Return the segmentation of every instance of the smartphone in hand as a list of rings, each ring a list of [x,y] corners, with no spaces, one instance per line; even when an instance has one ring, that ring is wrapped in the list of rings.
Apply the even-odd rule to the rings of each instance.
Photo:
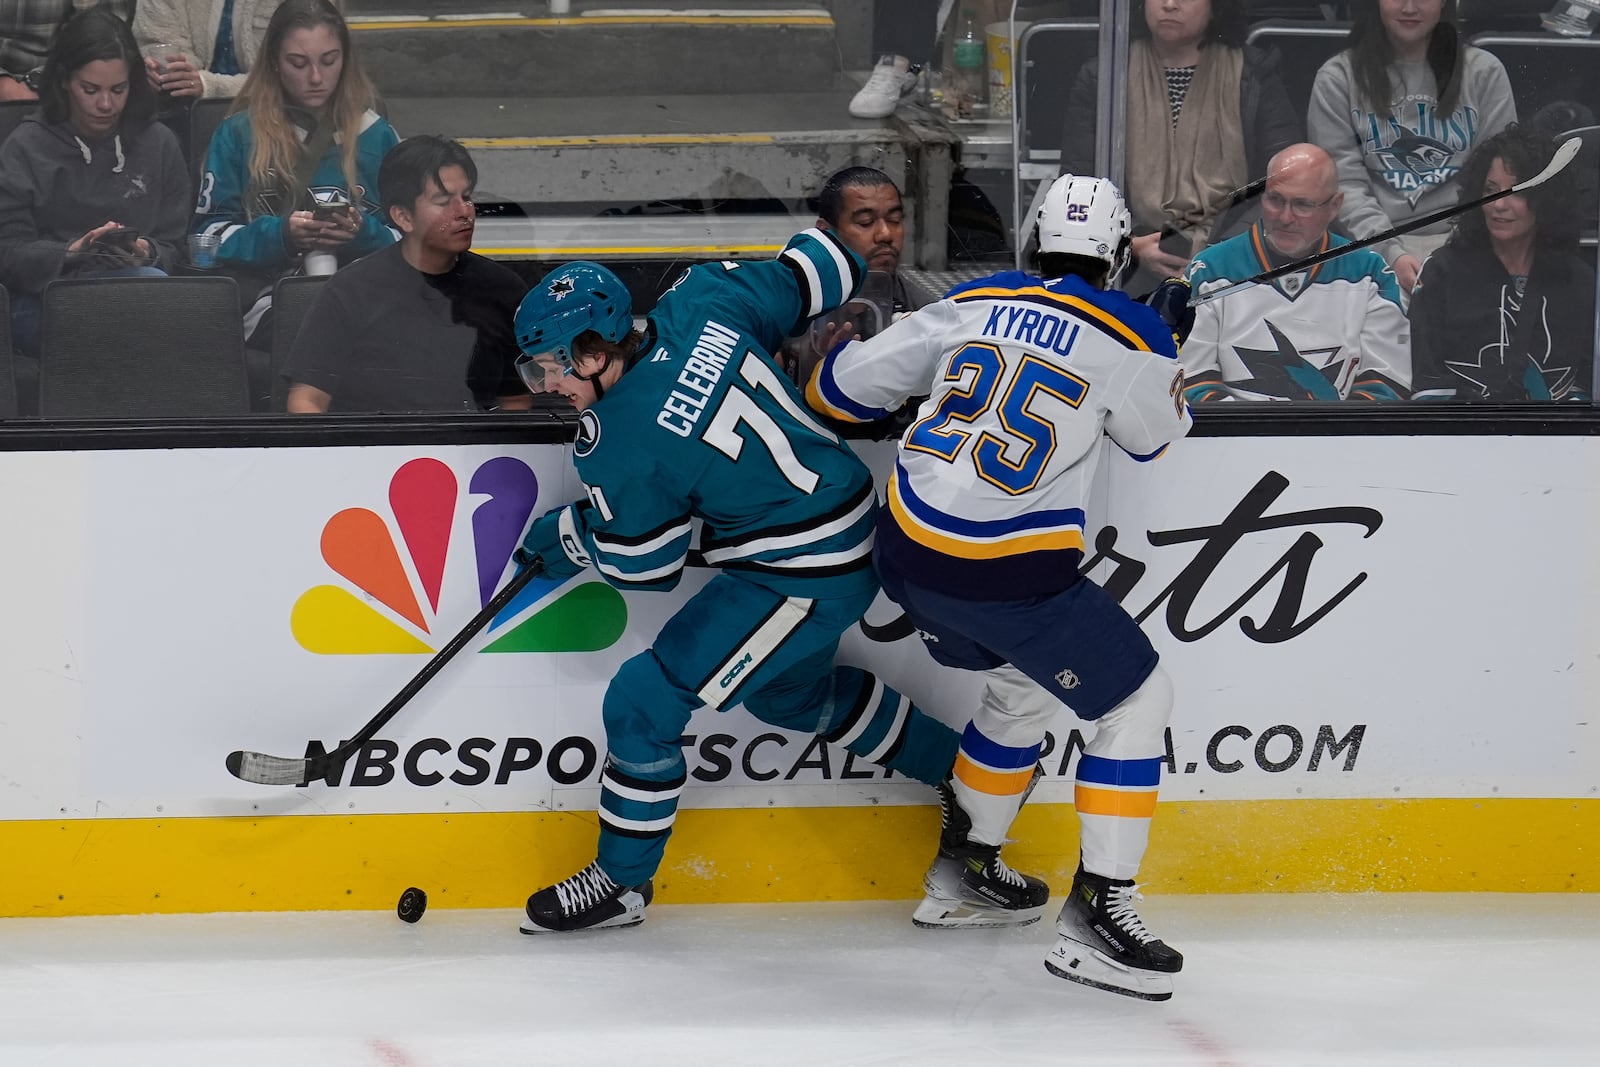
[[[97,235],[91,243],[97,247],[133,254],[141,235],[137,229],[125,227],[119,227]]]
[[[347,217],[350,207],[350,202],[341,198],[313,202],[312,213],[315,220],[321,222],[328,222]]]

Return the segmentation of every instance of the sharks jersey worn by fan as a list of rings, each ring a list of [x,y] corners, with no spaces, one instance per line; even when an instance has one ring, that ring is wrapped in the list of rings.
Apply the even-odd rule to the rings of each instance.
[[[849,345],[821,364],[807,387],[810,404],[831,417],[858,422],[881,418],[907,398],[933,387],[903,443],[888,487],[888,521],[880,523],[880,552],[953,594],[997,601],[1057,592],[1072,582],[1083,546],[1084,508],[1105,433],[1137,459],[1153,459],[1191,426],[1171,331],[1151,309],[1119,292],[1096,290],[1074,275],[1047,281],[1022,272],[1007,272],[962,285],[940,302],[900,321],[870,342]]]
[[[1409,396],[1412,379],[1410,332],[1395,274],[1377,252],[1363,249],[1200,306],[1181,355],[1190,403],[1220,400],[1399,400]],[[1206,249],[1189,267],[1188,280],[1198,296],[1276,268],[1258,221],[1246,232]],[[1345,238],[1329,233],[1313,253],[1350,243]]]

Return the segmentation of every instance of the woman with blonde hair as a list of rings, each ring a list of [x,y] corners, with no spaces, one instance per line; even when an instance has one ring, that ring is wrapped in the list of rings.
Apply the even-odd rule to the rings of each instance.
[[[297,269],[320,274],[397,241],[397,235],[382,219],[377,177],[382,158],[399,140],[394,130],[375,110],[377,94],[352,51],[348,26],[330,0],[287,0],[274,12],[257,58],[228,118],[219,127],[207,152],[196,211],[195,232],[218,237],[217,264],[239,277],[246,302],[245,331],[255,347],[262,347],[261,325],[276,278]]]

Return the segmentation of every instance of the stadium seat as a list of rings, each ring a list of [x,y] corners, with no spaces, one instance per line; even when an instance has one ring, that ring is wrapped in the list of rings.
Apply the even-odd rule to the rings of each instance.
[[[37,101],[29,100],[19,100],[15,101],[0,101],[0,141],[4,141],[7,136],[30,114],[38,110],[39,105]]]
[[[10,332],[9,296],[4,287],[0,285],[0,419],[13,419],[19,415],[18,388],[14,372]]]
[[[232,97],[210,97],[196,100],[189,111],[188,156],[192,166],[195,188],[199,189],[210,141],[216,130],[226,116],[234,101]]]
[[[40,371],[40,414],[49,417],[184,417],[248,413],[249,403],[237,285],[230,277],[210,277],[60,279],[47,284],[43,294]]]
[[[1490,31],[1539,31],[1541,16],[1553,10],[1557,5],[1557,0],[1460,0],[1458,7],[1458,21],[1467,36]]]
[[[1347,22],[1321,22],[1270,20],[1252,26],[1247,36],[1247,44],[1276,50],[1281,58],[1279,73],[1294,109],[1303,122],[1309,110],[1309,103],[1317,73],[1324,63],[1345,48],[1350,26]]]
[[[1572,38],[1540,33],[1482,33],[1471,38],[1471,43],[1495,55],[1505,66],[1513,87],[1519,117],[1526,121],[1547,105],[1563,101],[1579,103],[1592,114],[1600,114],[1600,38]]]
[[[1025,163],[1058,163],[1069,92],[1084,63],[1098,53],[1099,25],[1094,19],[1055,19],[1036,21],[1020,34],[1017,52],[1017,76],[1018,125],[1021,131],[1020,159]]]
[[[1575,170],[1578,201],[1577,214],[1580,225],[1580,242],[1591,249],[1600,246],[1600,124],[1566,130],[1556,135],[1556,140],[1563,141],[1574,136],[1581,138],[1584,147],[1571,165]]]
[[[292,276],[280,279],[275,286],[272,306],[274,319],[273,330],[273,344],[270,362],[269,410],[273,412],[285,412],[287,387],[281,376],[303,318],[328,278],[324,276]]]

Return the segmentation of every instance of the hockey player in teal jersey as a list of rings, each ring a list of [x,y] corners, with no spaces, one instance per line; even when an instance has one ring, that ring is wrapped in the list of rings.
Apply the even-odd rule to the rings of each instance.
[[[860,619],[878,591],[870,560],[876,498],[867,467],[806,408],[771,356],[786,334],[845,301],[860,284],[863,263],[832,235],[813,229],[797,235],[775,261],[694,266],[662,297],[643,332],[633,328],[628,292],[611,271],[594,263],[570,263],[548,274],[524,299],[516,318],[521,370],[531,389],[560,391],[582,412],[573,457],[587,496],[534,521],[517,556],[560,578],[592,566],[619,589],[666,590],[677,586],[690,551],[693,518],[702,521],[699,551],[720,572],[664,625],[650,649],[623,664],[607,689],[602,708],[608,751],[601,777],[599,857],[582,871],[529,897],[522,931],[536,933],[631,925],[642,920],[687,776],[681,736],[696,709],[742,706],[767,724],[820,734],[863,758],[933,785],[949,774],[959,735],[863,670],[832,663],[841,634]]]
[[[929,394],[901,441],[873,553],[885,592],[903,607],[936,662],[985,674],[984,693],[963,734],[951,781],[941,786],[947,822],[914,919],[922,926],[966,925],[987,900],[1042,907],[1049,894],[1042,881],[1008,869],[997,853],[1027,792],[1048,726],[1063,704],[1097,728],[1078,764],[1075,800],[1080,818],[1081,861],[1045,965],[1062,978],[1145,999],[1168,999],[1183,957],[1151,934],[1134,910],[1134,878],[1147,846],[1173,692],[1152,645],[1128,613],[1093,581],[1080,577],[1086,504],[1105,435],[1139,460],[1153,459],[1191,426],[1176,347],[1191,320],[1184,282],[1166,282],[1151,299],[1163,314],[1107,289],[1128,261],[1131,223],[1123,198],[1110,181],[1065,175],[1048,190],[1038,214],[1040,276],[1010,271],[965,284],[870,339],[839,346],[817,366],[805,394],[814,408],[837,419],[874,422],[914,395]]]

